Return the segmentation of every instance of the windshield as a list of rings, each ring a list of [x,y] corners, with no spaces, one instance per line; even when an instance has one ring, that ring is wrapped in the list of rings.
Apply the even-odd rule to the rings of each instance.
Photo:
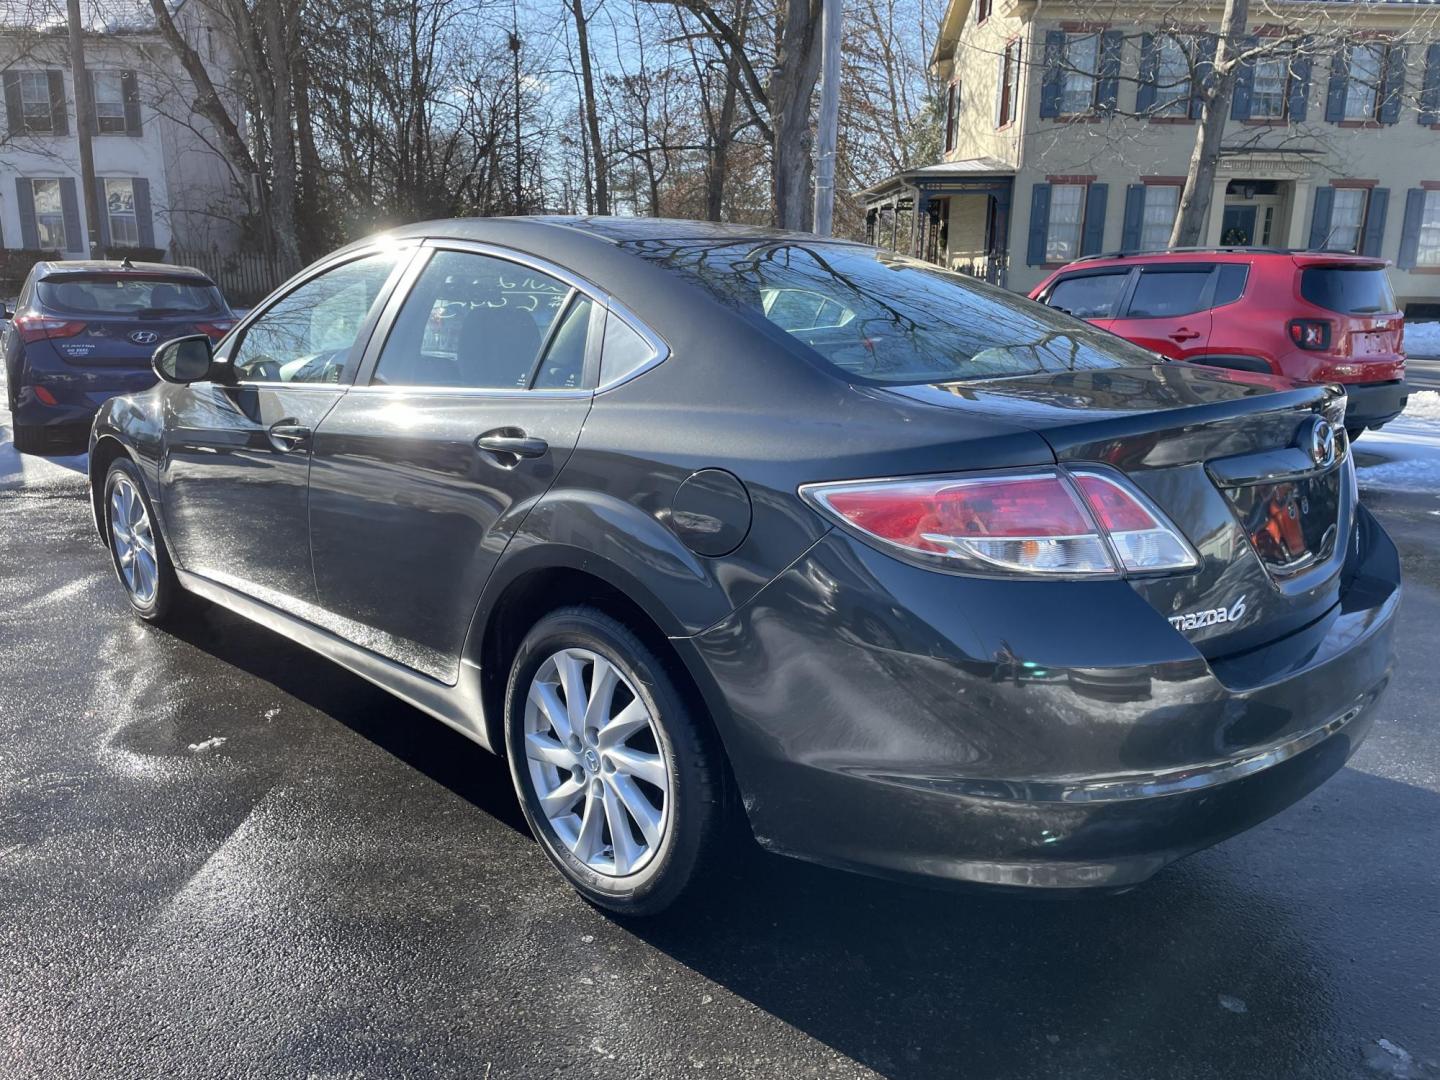
[[[847,377],[861,381],[896,384],[982,379],[1058,371],[1150,365],[1156,362],[1154,354],[1019,295],[931,265],[870,248],[824,243],[698,241],[645,241],[629,245],[635,253],[689,280],[753,322],[779,329]]]
[[[1301,295],[1309,302],[1334,312],[1346,314],[1390,314],[1396,312],[1396,304],[1386,271],[1382,268],[1347,268],[1324,267],[1303,269],[1301,277]]]
[[[41,308],[52,311],[97,316],[122,315],[217,314],[224,312],[224,302],[215,286],[190,277],[148,277],[109,275],[67,276],[61,279],[38,281],[37,290]]]

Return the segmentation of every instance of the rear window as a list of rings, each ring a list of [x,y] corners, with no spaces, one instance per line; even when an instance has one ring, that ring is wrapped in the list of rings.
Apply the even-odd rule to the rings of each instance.
[[[1113,318],[1129,275],[1128,269],[1114,273],[1079,275],[1063,279],[1055,284],[1045,302],[1080,318],[1090,319]]]
[[[1334,312],[1353,315],[1391,313],[1396,312],[1396,304],[1388,276],[1383,268],[1311,267],[1301,271],[1301,295],[1308,302]]]
[[[1125,316],[1133,318],[1177,316],[1193,313],[1205,307],[1204,295],[1211,276],[1211,270],[1209,266],[1175,271],[1143,269]]]
[[[698,286],[754,324],[798,343],[850,380],[889,384],[971,380],[1057,371],[1151,365],[1155,356],[1111,335],[1019,295],[931,265],[873,249],[824,243],[695,241],[644,241],[626,245],[636,254]]]
[[[220,314],[226,309],[217,287],[191,278],[122,276],[97,274],[39,281],[36,288],[41,309],[71,314],[160,317],[167,315]]]

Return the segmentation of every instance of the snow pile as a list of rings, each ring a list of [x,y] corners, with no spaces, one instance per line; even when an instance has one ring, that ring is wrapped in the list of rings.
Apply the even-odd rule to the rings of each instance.
[[[1404,348],[1407,356],[1426,357],[1440,357],[1440,320],[1429,322],[1406,322],[1404,330]]]
[[[1421,391],[1411,395],[1403,414],[1380,431],[1367,432],[1355,445],[1358,480],[1363,488],[1440,494],[1440,391]]]

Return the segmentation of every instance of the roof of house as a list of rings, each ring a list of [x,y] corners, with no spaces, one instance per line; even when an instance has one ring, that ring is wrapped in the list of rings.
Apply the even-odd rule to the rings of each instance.
[[[861,197],[885,194],[892,189],[913,186],[920,181],[975,177],[1014,177],[1015,167],[997,159],[983,156],[964,160],[942,162],[901,171],[857,193]]]

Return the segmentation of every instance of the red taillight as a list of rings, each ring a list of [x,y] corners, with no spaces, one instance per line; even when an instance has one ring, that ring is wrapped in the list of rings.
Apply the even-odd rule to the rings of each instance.
[[[50,390],[42,385],[34,385],[33,390],[36,398],[43,404],[47,406],[54,406],[59,403]]]
[[[70,321],[32,313],[23,313],[15,315],[13,322],[23,341],[32,342],[50,339],[73,337],[85,330],[87,324],[82,321]]]
[[[235,325],[235,320],[219,320],[212,322],[196,324],[196,330],[209,336],[213,341],[217,341]]]
[[[1313,351],[1324,351],[1330,348],[1332,337],[1331,323],[1327,320],[1315,319],[1292,319],[1287,325],[1289,335],[1294,343],[1302,349]]]
[[[1010,572],[1076,575],[1189,568],[1198,562],[1186,541],[1129,486],[1105,473],[1085,471],[1068,474],[1049,470],[1022,475],[964,476],[895,481],[811,485],[801,490],[804,496],[851,528],[904,551],[941,559],[982,572]]]

